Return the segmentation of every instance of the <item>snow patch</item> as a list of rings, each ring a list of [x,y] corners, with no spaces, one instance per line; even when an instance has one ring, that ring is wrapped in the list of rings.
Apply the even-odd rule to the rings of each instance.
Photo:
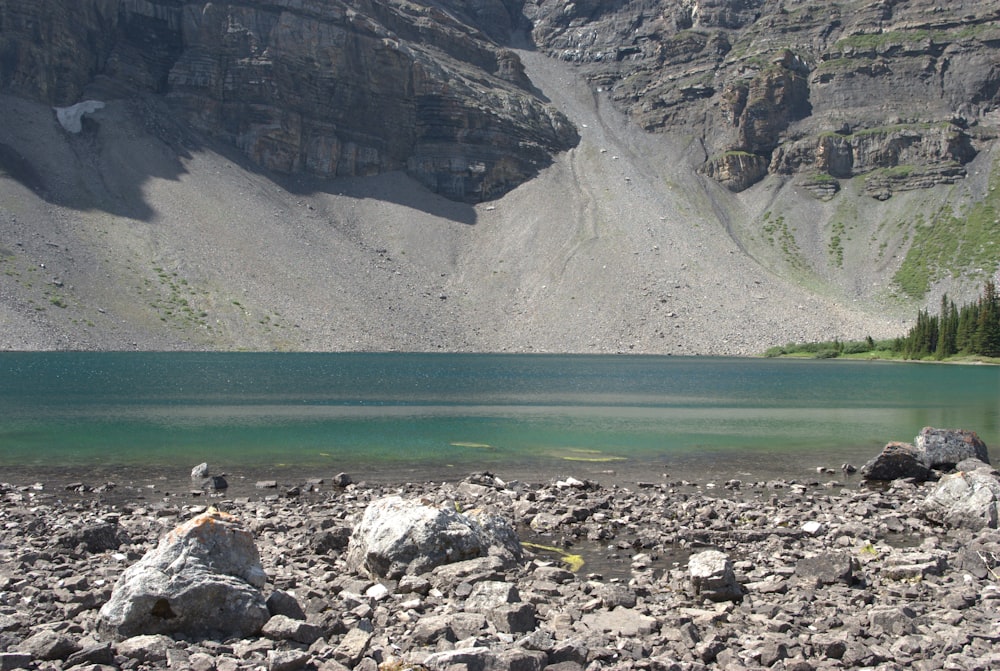
[[[87,100],[68,107],[54,107],[57,118],[61,126],[68,132],[76,134],[81,132],[82,128],[82,119],[84,115],[92,113],[105,107],[105,102],[94,100]]]

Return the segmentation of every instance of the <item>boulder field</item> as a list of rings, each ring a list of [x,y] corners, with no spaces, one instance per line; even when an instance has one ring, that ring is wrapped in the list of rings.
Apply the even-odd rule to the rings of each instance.
[[[930,479],[860,480],[844,472],[844,480],[644,484],[626,488],[567,478],[533,485],[482,472],[452,483],[369,485],[342,477],[252,498],[227,498],[223,492],[126,499],[95,491],[55,491],[40,485],[0,485],[0,669],[78,669],[82,671],[171,668],[199,671],[390,669],[472,670],[687,669],[987,669],[1000,667],[1000,533],[987,505],[956,516],[941,511],[961,496],[980,502],[996,490],[986,486],[955,487],[954,482],[1000,483],[995,469],[962,458],[964,470]]]

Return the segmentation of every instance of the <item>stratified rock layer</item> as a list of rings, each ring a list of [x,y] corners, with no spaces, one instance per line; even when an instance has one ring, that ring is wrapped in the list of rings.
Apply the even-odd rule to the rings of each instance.
[[[963,168],[995,134],[995,113],[1000,103],[1000,72],[996,67],[1000,36],[997,3],[979,0],[948,5],[928,2],[779,3],[762,0],[706,0],[678,3],[608,3],[544,0],[524,7],[534,24],[533,37],[549,54],[579,64],[594,84],[607,92],[643,129],[696,136],[704,144],[708,161],[704,171],[734,191],[744,190],[768,173],[817,173],[840,179],[869,174],[866,193],[883,200],[895,192],[953,182],[966,176]],[[734,160],[731,152],[754,154],[758,160]],[[831,189],[820,189],[817,198],[831,197]]]
[[[480,25],[504,41],[510,32],[511,15],[501,2],[459,3],[447,10],[430,3],[372,2],[281,2],[215,3],[174,1],[88,0],[67,6],[55,1],[2,0],[0,14],[0,89],[60,106],[75,104],[84,97],[102,99],[145,93],[163,94],[194,127],[236,146],[259,166],[282,174],[307,173],[321,177],[368,175],[403,169],[435,191],[457,200],[478,201],[497,197],[532,176],[558,152],[577,142],[576,129],[559,113],[543,104],[528,88],[519,58],[479,30]]]

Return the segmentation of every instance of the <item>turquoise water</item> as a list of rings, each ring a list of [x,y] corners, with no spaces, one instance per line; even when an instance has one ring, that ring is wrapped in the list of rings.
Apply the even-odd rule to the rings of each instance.
[[[890,440],[910,440],[925,425],[976,430],[995,452],[1000,440],[1000,368],[872,362],[565,355],[186,353],[64,353],[0,353],[0,469],[21,476],[60,474],[70,478],[103,477],[125,472],[182,475],[199,462],[248,478],[321,477],[347,470],[358,480],[450,479],[478,469],[534,481],[569,475],[633,481],[680,477],[794,477],[848,461],[859,465]]]

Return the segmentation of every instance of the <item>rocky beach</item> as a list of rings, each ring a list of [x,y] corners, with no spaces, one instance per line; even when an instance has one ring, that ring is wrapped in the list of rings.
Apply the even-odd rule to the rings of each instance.
[[[4,484],[0,490],[0,668],[87,670],[173,668],[199,671],[383,669],[566,670],[609,668],[662,669],[990,669],[1000,665],[1000,533],[996,528],[1000,483],[976,434],[925,429],[912,446],[894,442],[856,474],[824,468],[811,480],[641,483],[627,486],[566,478],[530,484],[483,472],[447,483],[365,484],[343,474],[289,485],[261,480],[255,496],[232,496],[200,468],[189,491],[174,494],[123,492],[109,485]]]

